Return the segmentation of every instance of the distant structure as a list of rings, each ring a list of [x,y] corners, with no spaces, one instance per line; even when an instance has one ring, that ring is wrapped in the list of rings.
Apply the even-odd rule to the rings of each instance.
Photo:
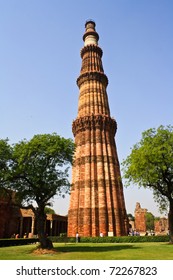
[[[13,218],[14,214],[16,211],[16,209],[12,204],[14,200],[15,195],[12,191],[8,197],[1,189],[0,196],[0,238],[9,237],[11,236],[9,235],[8,234],[10,230],[11,230],[11,235],[13,232],[13,230],[15,222]],[[11,229],[12,228],[12,231]]]
[[[84,46],[81,51],[82,65],[80,74],[77,80],[77,84],[79,88],[78,115],[72,126],[72,130],[75,138],[76,149],[72,172],[72,183],[70,203],[68,218],[68,236],[75,236],[77,231],[80,236],[99,236],[100,234],[114,236],[128,235],[128,220],[126,212],[121,176],[115,141],[114,139],[117,128],[116,121],[111,117],[106,89],[108,84],[108,79],[104,72],[102,64],[102,51],[98,44],[99,36],[95,29],[95,22],[90,20],[85,23],[86,30],[83,36]]]
[[[136,203],[135,214],[135,227],[136,231],[141,232],[146,232],[147,228],[146,227],[146,217],[147,209],[143,208],[141,208],[141,206],[139,202]]]
[[[147,225],[146,216],[148,212],[147,209],[143,208],[141,208],[141,206],[139,202],[137,202],[134,214],[134,225],[130,220],[131,227],[132,225],[132,230],[134,230],[140,232],[140,234],[146,233],[147,230],[148,232]],[[153,230],[156,235],[163,235],[168,234],[168,219],[164,217],[159,217],[161,218],[157,218],[154,222],[154,226]]]
[[[156,220],[154,224],[155,228],[154,229],[156,233],[157,231],[157,234],[167,234],[169,233],[168,224],[168,219],[164,217],[163,217],[158,220]]]
[[[2,193],[0,193],[0,238],[8,238],[17,234],[19,234],[19,237],[23,237],[25,233],[27,233],[27,237],[32,237],[36,235],[37,235],[36,225],[36,221],[34,213],[29,209],[22,209],[16,206],[14,206],[15,198],[15,194],[14,192],[9,196],[8,196]],[[47,216],[45,224],[45,230],[48,235],[55,236],[60,235],[60,233],[66,233],[67,231],[67,216],[63,216],[55,214],[48,214],[45,216]]]

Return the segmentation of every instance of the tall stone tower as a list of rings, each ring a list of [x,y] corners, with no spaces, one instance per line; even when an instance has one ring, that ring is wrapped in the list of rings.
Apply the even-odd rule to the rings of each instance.
[[[104,72],[102,64],[102,51],[98,44],[99,36],[95,29],[95,22],[88,20],[85,25],[86,30],[83,36],[84,46],[81,51],[82,65],[80,74],[77,80],[77,84],[79,88],[78,115],[72,126],[72,130],[75,138],[76,149],[72,171],[72,182],[70,202],[68,217],[68,236],[75,236],[77,231],[80,236],[98,236],[102,232],[104,236],[111,235],[117,235],[115,236],[127,235],[128,229],[128,224],[125,206],[124,197],[116,146],[114,138],[117,127],[116,121],[110,117],[110,111],[106,89],[108,84],[108,80]]]

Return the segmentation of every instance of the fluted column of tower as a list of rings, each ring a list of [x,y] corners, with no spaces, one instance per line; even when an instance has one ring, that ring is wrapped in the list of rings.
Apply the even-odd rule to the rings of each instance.
[[[85,26],[86,30],[83,36],[84,46],[81,51],[82,65],[80,73],[77,82],[79,89],[78,114],[76,119],[73,123],[72,128],[75,139],[76,148],[72,171],[72,182],[70,202],[68,217],[68,236],[75,236],[77,231],[80,236],[97,236],[101,233],[106,236],[109,235],[117,235],[115,236],[127,235],[128,228],[128,224],[125,206],[123,190],[115,141],[114,139],[117,127],[116,121],[110,117],[110,112],[106,88],[108,84],[108,80],[104,72],[102,64],[102,51],[98,44],[99,36],[95,29],[95,23],[91,20],[86,22]]]

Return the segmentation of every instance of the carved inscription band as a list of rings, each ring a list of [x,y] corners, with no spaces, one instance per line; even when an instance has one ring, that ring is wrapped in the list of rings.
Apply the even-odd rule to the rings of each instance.
[[[88,82],[89,80],[98,81],[99,81],[107,87],[108,83],[108,79],[106,75],[103,73],[98,72],[94,71],[96,72],[89,72],[89,73],[87,72],[83,74],[80,75],[77,80],[77,84],[80,89],[81,84],[87,81]]]
[[[75,136],[82,131],[88,129],[96,129],[112,131],[113,134],[115,135],[117,127],[117,124],[115,120],[114,119],[104,115],[90,115],[92,116],[87,116],[79,118],[78,118],[73,122],[72,129],[74,136]]]

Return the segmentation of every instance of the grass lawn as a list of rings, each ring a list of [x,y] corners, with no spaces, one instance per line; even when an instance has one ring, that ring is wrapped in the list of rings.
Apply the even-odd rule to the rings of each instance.
[[[51,252],[47,254],[34,253],[34,249],[36,249],[36,245],[15,246],[11,247],[6,247],[0,248],[0,260],[173,260],[173,245],[166,243],[158,243],[155,242],[151,243],[118,243],[114,244],[110,243],[77,243],[79,244],[71,243],[66,244],[60,243],[54,243],[55,252]]]

